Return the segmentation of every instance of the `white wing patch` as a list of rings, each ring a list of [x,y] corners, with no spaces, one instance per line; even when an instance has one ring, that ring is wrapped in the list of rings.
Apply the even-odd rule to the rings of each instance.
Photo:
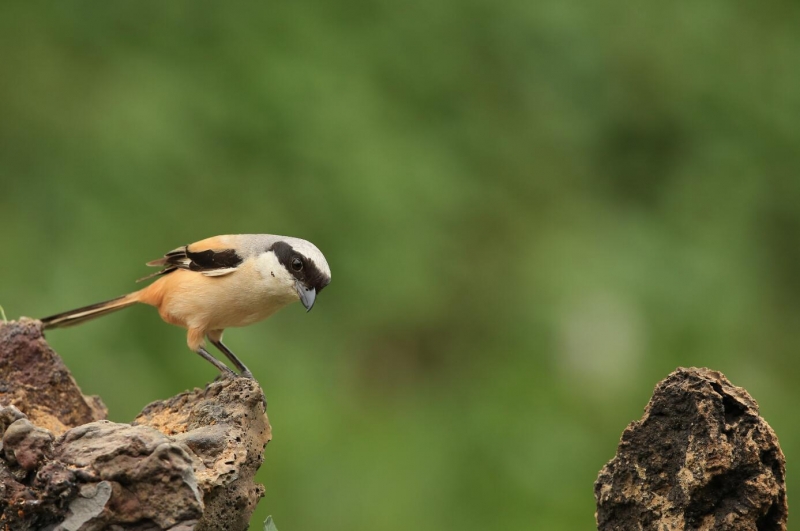
[[[225,268],[223,269],[217,269],[205,271],[201,271],[202,275],[210,277],[223,276],[234,272],[237,268]]]

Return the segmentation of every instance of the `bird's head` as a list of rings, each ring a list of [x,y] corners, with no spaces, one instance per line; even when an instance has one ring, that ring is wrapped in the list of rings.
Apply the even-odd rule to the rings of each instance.
[[[278,237],[268,248],[268,252],[272,252],[281,266],[280,276],[286,288],[296,295],[306,309],[310,311],[314,304],[317,296],[331,281],[331,272],[325,257],[315,245],[305,240],[291,237]]]

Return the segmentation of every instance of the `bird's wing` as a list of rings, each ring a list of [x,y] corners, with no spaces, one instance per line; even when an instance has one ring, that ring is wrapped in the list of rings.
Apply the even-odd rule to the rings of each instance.
[[[148,262],[146,265],[153,267],[162,267],[161,270],[136,281],[137,282],[161,275],[167,274],[179,269],[184,269],[199,272],[206,276],[222,276],[232,272],[244,261],[234,249],[223,245],[218,236],[175,249],[165,254],[162,258]]]

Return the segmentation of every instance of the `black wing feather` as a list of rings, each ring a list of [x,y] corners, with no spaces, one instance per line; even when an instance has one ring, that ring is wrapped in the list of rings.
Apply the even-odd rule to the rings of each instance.
[[[220,251],[209,250],[197,252],[191,252],[186,247],[185,255],[190,261],[188,268],[193,271],[206,271],[220,269],[234,268],[241,264],[242,260],[233,248]]]
[[[166,254],[160,259],[148,262],[147,266],[164,267],[161,270],[136,281],[138,282],[157,276],[168,274],[178,269],[184,269],[199,272],[212,272],[218,270],[234,268],[241,264],[243,260],[234,249],[226,249],[218,251],[208,250],[195,252],[189,251],[188,246],[184,246],[173,250]]]

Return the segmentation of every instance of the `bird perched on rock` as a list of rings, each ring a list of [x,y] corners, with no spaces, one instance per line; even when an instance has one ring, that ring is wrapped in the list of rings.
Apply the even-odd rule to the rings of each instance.
[[[138,303],[148,304],[157,308],[162,319],[168,323],[186,328],[188,347],[210,362],[224,374],[236,374],[205,349],[205,338],[229,358],[243,376],[252,377],[251,372],[221,340],[225,328],[245,326],[267,318],[283,307],[297,300],[310,312],[319,293],[331,281],[331,272],[325,257],[315,245],[303,239],[265,234],[246,234],[216,236],[172,250],[161,258],[147,263],[162,270],[139,280],[144,280],[157,276],[161,277],[145,288],[117,298],[41,319],[45,329],[72,326]]]

